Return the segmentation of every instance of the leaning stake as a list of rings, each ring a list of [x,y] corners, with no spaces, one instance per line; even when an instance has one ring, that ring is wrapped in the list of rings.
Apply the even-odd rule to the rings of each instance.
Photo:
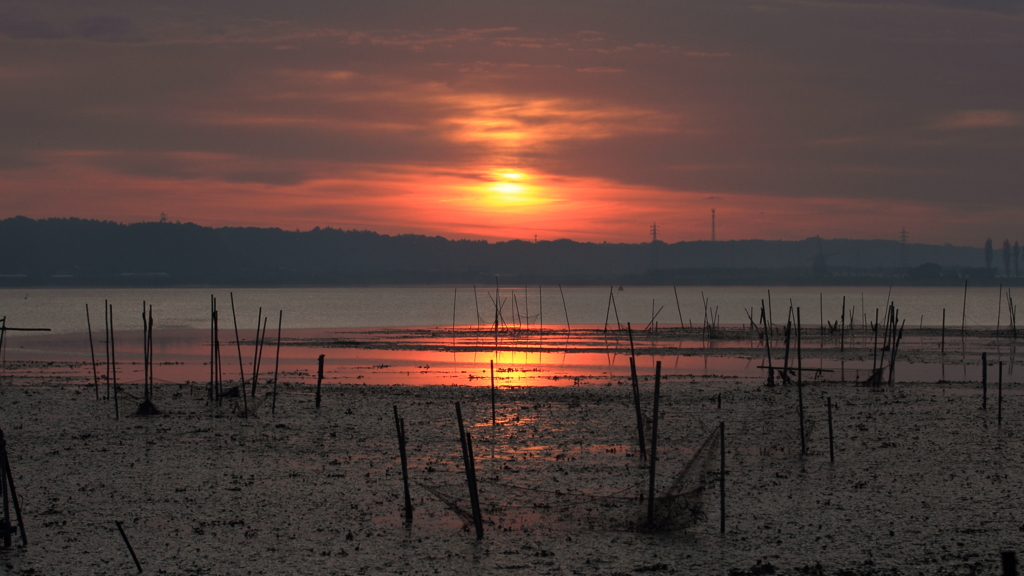
[[[411,500],[408,477],[405,429],[404,428],[404,419],[400,418],[397,409],[397,404],[393,408],[399,447],[404,489],[405,515],[406,521],[411,522],[413,517],[413,510]]]
[[[720,470],[719,478],[720,498],[720,533],[725,534],[725,449],[725,426],[723,420],[720,424]]]
[[[279,310],[279,324],[277,338],[274,375],[274,384],[272,400],[272,414],[275,414],[277,392],[278,374],[281,339],[281,330],[283,315],[283,310]]]
[[[651,446],[649,470],[648,525],[650,528],[654,528],[655,518],[655,492],[657,449],[659,414],[660,381],[661,375],[661,361],[656,361],[656,368],[653,407],[653,416]]]
[[[128,549],[137,568],[139,573],[143,572],[143,569],[131,544],[123,528],[121,521],[115,521],[117,527]]]
[[[317,386],[315,398],[315,407],[318,409],[321,403],[321,385],[323,378],[323,370],[325,355],[321,354],[318,359],[318,373]]]
[[[90,350],[94,380],[96,400],[99,400],[99,394],[98,375],[96,363],[93,339],[91,328],[91,322],[88,305],[86,302],[87,322],[88,332],[89,334]]]

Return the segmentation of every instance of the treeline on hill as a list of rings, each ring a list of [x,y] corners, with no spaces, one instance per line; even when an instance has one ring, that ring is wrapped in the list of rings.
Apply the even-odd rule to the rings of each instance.
[[[329,285],[437,283],[490,284],[497,277],[508,283],[625,284],[961,284],[967,276],[980,285],[997,281],[997,270],[984,268],[985,256],[981,248],[908,244],[879,240],[832,240],[774,241],[756,240],[626,244],[582,243],[568,240],[491,242],[410,235],[387,236],[373,232],[316,228],[302,233],[270,228],[210,228],[188,223],[152,222],[131,224],[75,219],[33,219],[17,217],[0,221],[0,286],[51,285]]]

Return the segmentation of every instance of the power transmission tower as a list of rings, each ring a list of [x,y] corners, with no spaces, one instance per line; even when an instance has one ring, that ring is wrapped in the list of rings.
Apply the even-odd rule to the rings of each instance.
[[[658,228],[656,222],[650,226],[650,230],[652,238],[652,243],[657,241],[657,236]]]
[[[715,213],[715,209],[711,209],[711,220],[712,224],[711,235],[711,242],[715,242],[716,238],[716,234]]]

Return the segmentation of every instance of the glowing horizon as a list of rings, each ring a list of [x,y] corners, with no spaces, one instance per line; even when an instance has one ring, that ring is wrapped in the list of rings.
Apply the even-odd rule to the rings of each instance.
[[[568,238],[581,241],[644,242],[656,221],[663,241],[711,239],[710,211],[717,210],[717,239],[801,239],[813,236],[896,239],[905,228],[912,242],[981,245],[986,237],[1013,239],[1024,212],[1019,193],[1024,187],[1024,109],[1014,95],[1024,92],[1024,56],[1011,56],[998,46],[1024,44],[1019,12],[979,9],[959,0],[935,4],[768,2],[775,23],[768,27],[762,3],[744,1],[669,19],[657,6],[633,10],[628,18],[613,8],[584,7],[571,19],[556,11],[485,8],[473,22],[458,11],[407,6],[343,19],[320,9],[247,7],[248,18],[236,18],[234,0],[215,0],[223,12],[200,13],[176,6],[135,6],[110,13],[102,6],[76,5],[60,15],[28,3],[1,15],[0,45],[10,57],[0,67],[0,191],[0,211],[7,216],[90,218],[131,222],[168,218],[211,226],[327,227],[493,240]],[[963,52],[955,63],[929,57],[954,46]],[[904,50],[907,36],[930,48],[919,53]],[[808,22],[843,22],[826,35]]]

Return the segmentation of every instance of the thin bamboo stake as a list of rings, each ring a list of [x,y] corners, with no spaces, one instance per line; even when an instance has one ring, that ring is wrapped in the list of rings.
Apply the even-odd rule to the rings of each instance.
[[[720,533],[725,534],[726,511],[725,498],[725,476],[726,472],[725,457],[725,425],[723,420],[719,427],[720,436],[719,440],[720,446],[720,469],[719,474],[720,508]]]
[[[797,379],[799,403],[800,432],[801,442],[801,454],[804,455],[807,453],[806,443],[804,410],[802,388],[802,364],[801,341],[801,331],[800,308],[798,307],[796,311],[797,361],[798,365],[797,374]]]
[[[829,432],[829,439],[830,461],[832,463],[834,463],[834,451],[833,430],[832,407],[831,399],[829,396],[827,399],[827,409]]]
[[[91,321],[89,311],[88,303],[86,303],[87,323],[89,338],[92,367],[94,378],[94,383],[96,400],[99,400],[99,392],[98,375],[94,348],[93,337],[91,329]]]
[[[262,335],[258,334],[259,338],[258,338],[256,359],[254,363],[254,368],[252,386],[252,395],[255,399],[256,393],[256,388],[262,362],[262,355],[264,347],[266,335],[267,323],[270,317],[264,317],[263,320]]]
[[[567,307],[562,288],[561,284],[559,284],[559,289],[561,296],[563,304],[563,308],[565,313],[567,328],[567,333],[571,332],[571,328],[567,311]]]
[[[106,390],[105,399],[110,400],[111,372],[110,343],[109,302],[105,299],[104,304],[105,341],[106,362],[105,360],[106,375],[105,379],[106,385]]]
[[[661,383],[661,361],[656,361],[656,368],[653,407],[653,414],[651,447],[649,467],[649,486],[648,509],[648,526],[654,528],[655,504],[655,490],[658,434],[659,414],[660,385]]]
[[[143,569],[133,548],[123,528],[121,521],[114,521],[126,545],[137,568],[139,573],[143,573]]]
[[[277,393],[279,360],[281,341],[281,330],[283,315],[283,310],[279,310],[279,324],[277,336],[274,376],[274,384],[272,400],[272,406],[271,413],[275,414]]]
[[[393,405],[394,416],[399,446],[400,458],[403,481],[404,493],[404,502],[405,518],[406,522],[411,522],[413,518],[413,510],[410,493],[409,485],[407,459],[405,430],[404,425],[404,419],[400,418],[398,412],[397,405]]]
[[[243,368],[239,334],[238,330],[237,319],[233,298],[233,292],[229,293],[230,297],[234,326],[240,373],[240,380],[239,391],[244,403],[244,417],[248,417],[247,402],[247,396],[245,393],[245,385],[244,368]]]
[[[115,410],[115,419],[119,419],[118,389],[116,373],[116,355],[114,333],[112,305],[110,305],[109,313],[110,321],[110,334],[111,364],[113,383],[113,390]]]
[[[681,308],[676,287],[677,286],[673,286],[674,295],[677,306],[677,312],[679,317],[680,323],[680,329],[684,328],[684,324],[683,319],[681,313]]]
[[[323,370],[325,355],[321,354],[318,359],[318,373],[316,393],[315,400],[315,407],[318,409],[321,403],[321,385],[323,378]]]

